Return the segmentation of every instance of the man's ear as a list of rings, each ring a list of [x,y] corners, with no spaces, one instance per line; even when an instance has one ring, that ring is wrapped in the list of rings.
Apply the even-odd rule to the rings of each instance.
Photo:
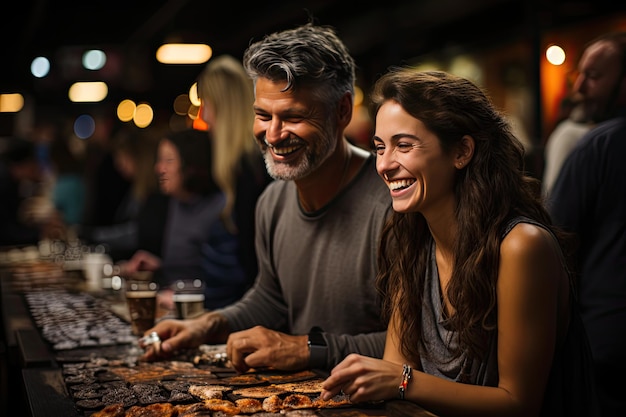
[[[337,111],[338,113],[338,118],[342,126],[346,127],[350,122],[352,118],[353,108],[353,98],[351,93],[347,92],[340,99]]]

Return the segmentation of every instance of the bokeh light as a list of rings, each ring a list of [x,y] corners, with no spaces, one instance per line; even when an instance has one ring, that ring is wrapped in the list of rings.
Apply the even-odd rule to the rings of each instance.
[[[546,57],[548,61],[552,64],[557,66],[563,64],[565,61],[566,55],[564,50],[560,46],[556,45],[552,45],[546,49]]]
[[[24,106],[24,98],[22,94],[16,93],[12,93],[8,94],[0,94],[0,113],[9,113],[18,112],[22,110]]]
[[[134,120],[135,125],[141,128],[147,127],[152,123],[154,115],[153,109],[149,104],[145,103],[140,103],[142,104],[138,104],[135,111]]]
[[[38,57],[32,60],[31,67],[31,74],[37,78],[42,78],[48,75],[50,70],[50,61],[45,57]]]
[[[212,49],[209,45],[203,44],[168,43],[159,47],[156,53],[156,57],[159,62],[166,64],[201,64],[206,62],[212,57]]]
[[[82,61],[83,67],[89,70],[98,70],[102,68],[106,64],[107,58],[105,53],[101,50],[88,50],[83,54]]]
[[[75,120],[74,125],[74,132],[77,137],[81,139],[86,139],[93,135],[95,131],[95,121],[93,117],[87,114],[85,114],[80,116]]]
[[[69,99],[73,102],[99,102],[105,99],[108,94],[108,87],[106,83],[102,82],[76,82],[69,88],[68,95]]]
[[[188,95],[184,94],[179,94],[176,98],[173,105],[174,110],[176,114],[181,115],[186,115],[189,107],[191,103]]]
[[[189,99],[193,105],[198,106],[198,108],[201,104],[201,101],[198,95],[198,88],[197,90],[198,85],[196,81],[190,88],[189,91],[188,96],[189,94]]]
[[[118,105],[117,110],[117,116],[120,121],[125,122],[132,121],[136,110],[136,104],[131,99],[126,99],[121,101]]]

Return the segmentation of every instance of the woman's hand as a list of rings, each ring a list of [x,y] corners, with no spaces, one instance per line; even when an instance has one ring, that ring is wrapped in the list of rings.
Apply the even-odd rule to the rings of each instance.
[[[350,354],[332,370],[330,376],[324,381],[321,396],[322,400],[327,400],[342,392],[350,397],[351,402],[355,403],[362,402],[367,402],[397,398],[398,394],[398,388],[402,381],[402,365],[383,360],[355,354]]]

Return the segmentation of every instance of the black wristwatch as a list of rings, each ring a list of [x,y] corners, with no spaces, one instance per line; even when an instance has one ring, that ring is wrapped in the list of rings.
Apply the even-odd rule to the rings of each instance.
[[[308,343],[310,355],[309,362],[309,367],[315,369],[326,369],[327,363],[328,348],[327,343],[323,335],[322,329],[318,327],[313,327],[308,335]]]

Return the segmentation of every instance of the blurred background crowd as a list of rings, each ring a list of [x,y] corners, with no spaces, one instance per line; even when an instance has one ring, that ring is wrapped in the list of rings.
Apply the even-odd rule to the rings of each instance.
[[[68,1],[52,2],[46,0],[19,2],[18,13],[2,25],[1,54],[5,63],[0,83],[0,139],[1,245],[31,245],[44,237],[101,246],[117,263],[129,260],[128,267],[154,269],[171,263],[172,235],[180,237],[180,207],[174,209],[172,201],[189,203],[190,195],[221,194],[220,210],[208,216],[222,221],[225,230],[247,243],[237,250],[249,284],[257,272],[252,239],[254,223],[253,209],[256,198],[269,181],[251,134],[253,92],[240,65],[242,53],[249,43],[274,30],[296,26],[310,20],[335,27],[357,61],[357,91],[353,119],[346,132],[350,142],[367,149],[373,129],[368,100],[371,85],[389,66],[406,65],[421,69],[441,69],[470,79],[485,87],[496,104],[504,110],[527,150],[527,170],[536,177],[545,176],[544,188],[552,185],[563,156],[559,138],[546,145],[561,121],[571,121],[578,61],[586,42],[602,33],[626,29],[626,7],[615,1],[573,1],[529,2],[510,0],[453,1],[395,0],[382,4],[322,1],[299,4],[272,1],[246,7],[190,0],[142,2],[130,8],[122,1],[96,3],[85,9]],[[179,189],[168,187],[160,143],[185,132],[208,139],[205,148],[173,146],[185,179]],[[200,47],[189,56],[164,57],[162,46]],[[139,250],[158,259],[151,263],[134,257]],[[578,123],[575,137],[590,126]],[[197,239],[207,244],[208,232]],[[196,185],[207,181],[205,189]]]
[[[602,33],[626,29],[626,7],[618,1],[571,1],[529,2],[510,0],[453,1],[395,0],[382,4],[322,1],[299,4],[272,1],[246,7],[228,2],[217,7],[210,2],[175,0],[135,4],[131,9],[122,1],[96,3],[85,9],[68,1],[52,2],[43,0],[20,2],[17,13],[2,25],[3,75],[0,79],[0,139],[1,245],[36,245],[42,237],[102,246],[115,262],[128,261],[131,268],[156,268],[171,263],[172,235],[179,236],[181,214],[171,201],[188,204],[192,195],[220,194],[219,211],[210,215],[223,223],[224,233],[236,234],[247,246],[236,249],[249,284],[257,272],[252,237],[254,222],[253,209],[256,198],[270,180],[252,138],[252,89],[240,66],[241,56],[247,45],[273,30],[292,27],[310,20],[335,27],[357,61],[357,90],[353,120],[346,131],[349,141],[368,149],[373,126],[367,96],[374,81],[392,65],[406,65],[421,69],[441,69],[470,79],[483,86],[508,117],[527,150],[527,171],[543,181],[547,193],[564,158],[560,139],[549,140],[563,129],[560,122],[574,123],[576,138],[590,127],[575,121],[577,64],[587,41]],[[169,188],[161,143],[186,131],[207,139],[204,149],[173,146],[185,178],[179,188]],[[162,46],[200,47],[189,56],[164,57]],[[133,258],[139,250],[157,258],[153,263]],[[196,238],[207,244],[208,234]]]

